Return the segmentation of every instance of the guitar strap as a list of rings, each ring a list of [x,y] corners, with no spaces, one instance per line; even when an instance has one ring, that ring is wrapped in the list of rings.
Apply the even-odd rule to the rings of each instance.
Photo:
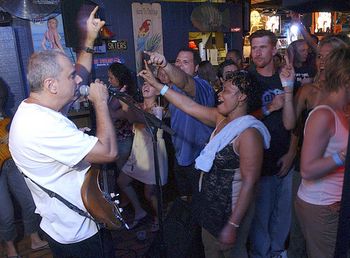
[[[55,198],[62,202],[64,204],[69,208],[80,215],[89,219],[90,219],[95,222],[98,226],[100,228],[102,224],[97,221],[91,216],[90,216],[88,212],[84,211],[64,198],[58,194],[40,185],[36,182],[27,176],[22,172],[22,175],[26,178],[27,178],[31,181],[41,189],[48,194],[51,198]]]

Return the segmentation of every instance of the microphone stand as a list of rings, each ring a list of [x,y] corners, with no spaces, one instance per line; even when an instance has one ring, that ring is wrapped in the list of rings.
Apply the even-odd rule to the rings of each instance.
[[[136,106],[134,101],[131,96],[117,90],[113,90],[109,89],[110,96],[115,97],[125,103],[134,111],[138,114],[142,116],[145,121],[146,125],[151,129],[153,137],[152,137],[154,160],[155,172],[156,188],[157,200],[157,204],[159,224],[159,237],[160,245],[159,250],[161,258],[167,258],[166,251],[166,246],[164,240],[163,215],[163,201],[161,187],[161,180],[160,176],[158,155],[157,140],[157,133],[159,128],[162,129],[172,135],[174,134],[174,131],[163,123],[162,121],[152,114],[149,113]]]

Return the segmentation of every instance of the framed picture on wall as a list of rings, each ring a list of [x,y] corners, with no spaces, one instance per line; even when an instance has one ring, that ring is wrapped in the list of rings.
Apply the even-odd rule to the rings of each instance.
[[[33,42],[34,51],[39,51],[47,49],[57,49],[61,50],[67,54],[75,64],[76,59],[76,55],[71,48],[67,48],[65,45],[64,32],[62,18],[62,14],[57,14],[56,16],[52,16],[48,19],[36,21],[31,21],[31,30]]]

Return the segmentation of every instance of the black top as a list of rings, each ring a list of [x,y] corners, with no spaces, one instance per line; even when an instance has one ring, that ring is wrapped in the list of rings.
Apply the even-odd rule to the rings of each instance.
[[[315,70],[312,66],[305,63],[304,65],[298,68],[294,67],[295,73],[294,92],[296,92],[302,85],[301,86],[301,81],[308,78],[313,78],[315,75]]]
[[[277,174],[279,172],[280,166],[277,165],[278,160],[285,154],[288,152],[290,141],[290,131],[286,130],[283,124],[282,113],[282,109],[278,110],[271,113],[271,114],[263,118],[262,121],[268,129],[271,135],[270,148],[264,151],[264,158],[262,172],[262,176],[269,176]],[[254,82],[259,84],[259,85],[262,90],[262,106],[266,106],[268,104],[273,100],[276,95],[280,94],[283,90],[279,76],[277,72],[271,77],[267,77],[260,75],[254,68],[249,70]]]
[[[232,142],[216,154],[211,171],[203,174],[202,187],[201,192],[196,194],[194,201],[195,208],[196,208],[199,221],[199,224],[214,236],[217,237],[227,222],[231,214],[232,208],[232,183],[234,176],[234,170],[239,168],[239,158],[233,150]]]

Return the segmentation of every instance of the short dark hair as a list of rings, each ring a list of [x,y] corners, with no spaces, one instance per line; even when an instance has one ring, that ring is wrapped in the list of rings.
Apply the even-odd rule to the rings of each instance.
[[[195,50],[188,47],[183,47],[185,48],[181,48],[178,52],[178,53],[183,52],[191,52],[193,55],[193,60],[195,67],[197,64],[198,66],[201,61],[201,59],[198,51]]]
[[[227,54],[232,53],[236,54],[241,60],[242,58],[242,54],[240,50],[236,49],[232,49],[228,50],[226,55],[227,57]]]
[[[270,42],[273,46],[276,46],[277,42],[277,38],[275,34],[272,32],[268,30],[265,30],[261,29],[263,30],[258,30],[251,34],[249,38],[250,44],[252,44],[252,40],[255,38],[258,38],[265,37],[265,36],[269,38]]]
[[[239,67],[233,60],[229,59],[221,63],[220,64],[218,67],[217,75],[219,78],[223,78],[223,71],[226,66],[233,65],[237,67],[238,70],[239,68]]]

